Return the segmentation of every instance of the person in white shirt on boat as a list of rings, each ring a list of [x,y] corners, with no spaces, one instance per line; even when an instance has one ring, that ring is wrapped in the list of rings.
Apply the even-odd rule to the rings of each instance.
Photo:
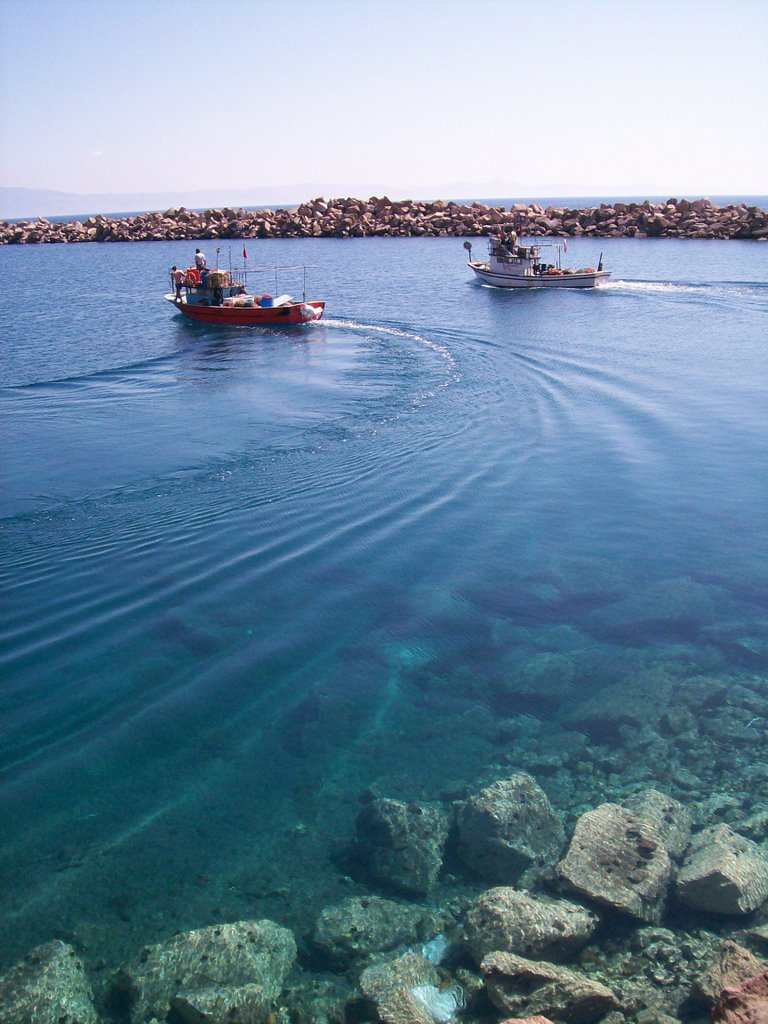
[[[206,269],[206,257],[198,247],[195,251],[194,261],[195,263],[195,267],[199,273]]]

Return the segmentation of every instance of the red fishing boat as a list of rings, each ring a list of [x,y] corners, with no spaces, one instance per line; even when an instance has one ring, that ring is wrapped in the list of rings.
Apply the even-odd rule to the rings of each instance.
[[[259,268],[249,270],[247,266],[239,269],[200,271],[192,267],[184,271],[183,283],[178,288],[171,273],[172,291],[163,297],[179,312],[192,321],[229,326],[276,326],[309,324],[323,317],[325,302],[306,299],[306,266]],[[279,278],[282,273],[299,271],[303,273],[303,297],[299,302],[289,294],[279,294]],[[262,292],[248,285],[250,275],[263,275],[267,273],[274,276],[273,293]]]

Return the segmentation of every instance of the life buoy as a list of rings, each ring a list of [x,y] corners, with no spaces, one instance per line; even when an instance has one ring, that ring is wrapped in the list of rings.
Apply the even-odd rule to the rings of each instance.
[[[191,268],[186,271],[185,284],[189,287],[196,287],[200,282],[200,273],[195,269]]]

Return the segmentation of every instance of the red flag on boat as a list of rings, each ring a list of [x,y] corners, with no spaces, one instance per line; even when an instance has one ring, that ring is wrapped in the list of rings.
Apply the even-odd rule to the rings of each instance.
[[[243,248],[243,258],[246,259],[247,259],[247,253],[245,245]]]

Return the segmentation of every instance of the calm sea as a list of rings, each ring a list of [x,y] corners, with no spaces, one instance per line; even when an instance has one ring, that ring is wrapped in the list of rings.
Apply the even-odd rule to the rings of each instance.
[[[204,328],[183,322],[163,299],[170,264],[188,264],[195,244],[173,243],[7,247],[1,250],[2,577],[0,811],[0,945],[4,964],[54,935],[73,941],[93,963],[110,965],[180,928],[263,915],[305,931],[319,908],[351,892],[343,855],[364,790],[409,799],[445,800],[498,776],[526,752],[526,729],[558,760],[568,710],[641,672],[753,685],[750,736],[765,728],[759,688],[768,666],[766,511],[768,507],[768,245],[745,242],[650,240],[573,241],[567,257],[575,266],[596,265],[601,249],[613,279],[598,291],[505,293],[471,281],[460,239],[253,241],[252,264],[314,264],[309,298],[327,298],[327,318],[316,326],[278,331]],[[600,792],[616,796],[641,777],[683,797],[685,782],[657,778],[641,744],[623,747],[619,730]],[[567,817],[601,794],[568,786],[551,797]],[[756,805],[766,802],[765,782],[746,789]]]

